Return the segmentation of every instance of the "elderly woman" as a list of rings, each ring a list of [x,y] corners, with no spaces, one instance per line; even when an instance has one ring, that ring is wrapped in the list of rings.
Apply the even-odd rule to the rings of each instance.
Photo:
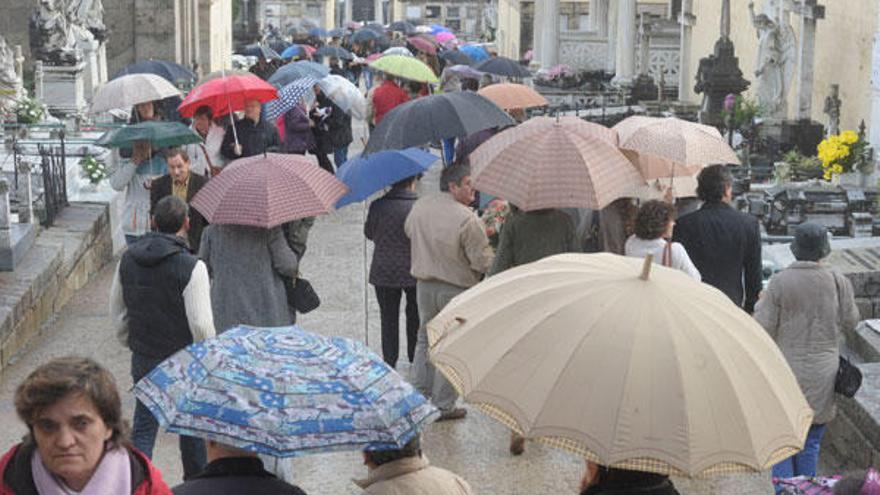
[[[823,226],[812,223],[803,223],[796,228],[791,250],[797,261],[771,278],[756,306],[754,316],[776,342],[785,357],[814,413],[813,424],[809,430],[804,448],[801,452],[773,467],[773,477],[815,476],[821,440],[827,423],[835,417],[834,386],[839,363],[839,340],[843,332],[852,329],[860,318],[849,279],[820,262],[831,252],[827,231]]]
[[[14,401],[17,414],[28,427],[29,434],[23,443],[15,446],[0,459],[0,494],[64,495],[74,493],[85,495],[122,494],[146,495],[171,493],[158,471],[145,456],[128,446],[117,387],[111,374],[94,361],[85,358],[68,357],[53,360],[32,372],[17,388]]]
[[[605,467],[587,460],[586,470],[581,483],[581,495],[679,495],[669,477],[665,475]]]
[[[635,225],[635,233],[627,239],[624,248],[626,256],[643,258],[649,254],[653,255],[654,262],[669,267],[680,270],[697,280],[701,280],[701,275],[692,262],[682,244],[670,241],[675,223],[674,218],[675,211],[674,206],[664,201],[652,200],[644,203],[637,213]]]

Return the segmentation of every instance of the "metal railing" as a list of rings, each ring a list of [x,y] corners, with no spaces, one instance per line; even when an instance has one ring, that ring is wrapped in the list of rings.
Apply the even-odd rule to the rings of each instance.
[[[62,209],[69,205],[67,194],[66,147],[74,142],[91,143],[91,140],[68,140],[65,128],[62,124],[26,124],[6,123],[1,126],[5,129],[13,129],[11,148],[13,162],[14,176],[13,182],[15,191],[19,191],[20,185],[19,173],[23,159],[27,156],[34,156],[34,153],[25,153],[25,147],[36,146],[36,153],[41,168],[39,176],[42,183],[42,194],[34,195],[34,203],[41,203],[43,214],[40,223],[45,227],[51,226]],[[49,140],[20,138],[19,132],[22,128],[42,130],[49,129],[52,136]]]

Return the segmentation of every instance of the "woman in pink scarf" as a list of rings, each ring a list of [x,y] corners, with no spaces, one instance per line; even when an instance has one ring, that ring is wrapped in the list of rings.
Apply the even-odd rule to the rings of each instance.
[[[67,495],[73,493],[81,495],[123,494],[142,495],[166,495],[171,493],[158,471],[145,456],[128,445],[118,392],[112,374],[90,359],[70,357],[53,360],[32,372],[17,389],[15,397],[16,411],[30,432],[24,442],[13,447],[0,460],[0,495]]]

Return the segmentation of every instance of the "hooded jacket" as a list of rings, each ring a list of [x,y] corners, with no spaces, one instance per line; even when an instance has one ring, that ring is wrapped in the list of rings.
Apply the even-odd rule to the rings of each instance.
[[[186,241],[174,235],[153,232],[146,235],[131,245],[122,257],[111,289],[110,304],[111,316],[117,324],[117,334],[133,352],[148,357],[163,359],[195,341],[210,337],[215,334],[210,299],[210,288],[206,265],[188,252]]]

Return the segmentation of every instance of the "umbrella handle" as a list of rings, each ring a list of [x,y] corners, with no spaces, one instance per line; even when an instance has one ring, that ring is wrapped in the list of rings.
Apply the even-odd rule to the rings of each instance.
[[[237,135],[237,131],[235,127],[235,123],[233,118],[230,100],[227,97],[227,104],[229,112],[231,126],[233,131],[235,146],[236,148],[239,147],[239,143]],[[221,71],[222,77],[225,78],[225,68],[222,68]],[[224,83],[225,85],[225,80]]]

